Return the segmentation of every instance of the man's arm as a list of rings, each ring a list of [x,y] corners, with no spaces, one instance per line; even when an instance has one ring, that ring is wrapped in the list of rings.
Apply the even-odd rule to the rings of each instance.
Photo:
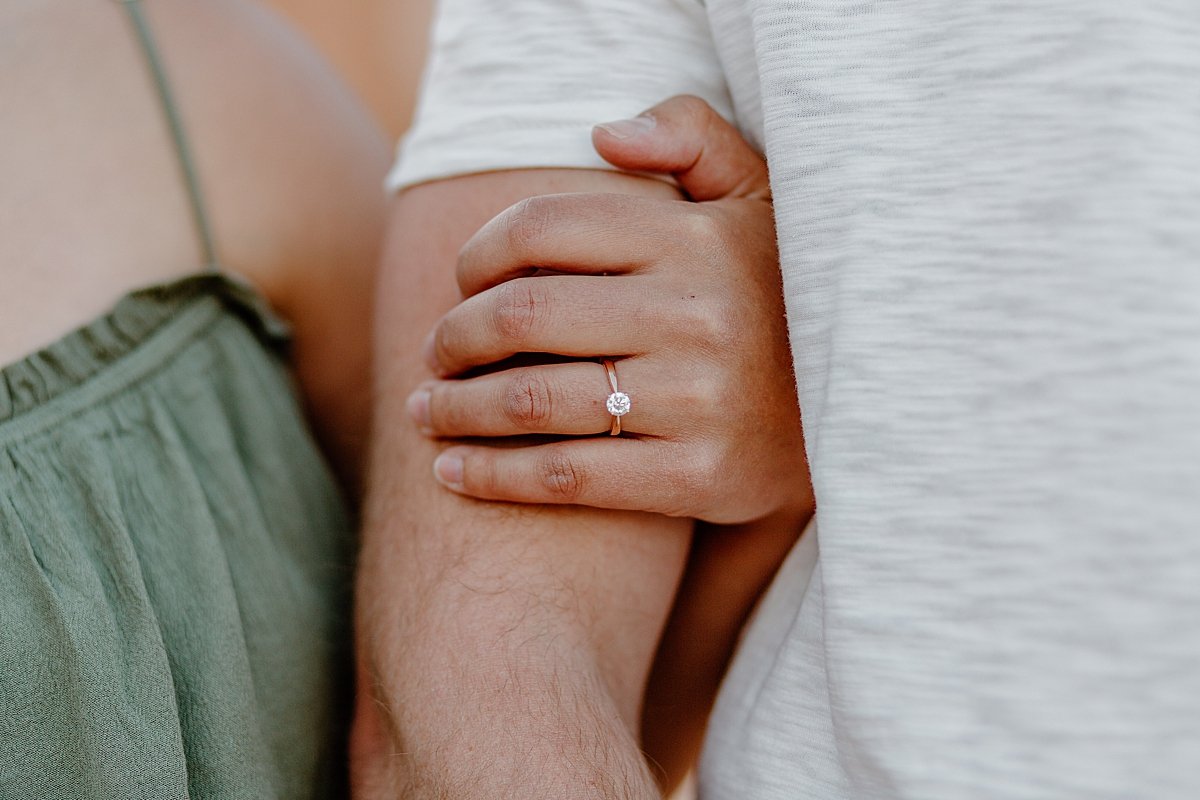
[[[429,375],[420,356],[423,339],[436,320],[461,299],[454,277],[458,249],[483,223],[512,203],[533,195],[567,191],[608,191],[673,197],[674,189],[656,181],[603,172],[539,170],[469,176],[411,188],[396,200],[381,279],[377,312],[377,393],[375,436],[358,590],[358,629],[361,684],[354,737],[355,789],[361,797],[541,798],[649,798],[658,795],[636,741],[643,687],[688,549],[690,522],[646,515],[565,507],[522,507],[473,501],[437,487],[430,469],[439,446],[419,436],[403,407],[410,392]],[[569,464],[546,464],[548,481],[570,476]],[[511,235],[536,238],[536,223]],[[605,393],[604,374],[597,366],[597,393]]]

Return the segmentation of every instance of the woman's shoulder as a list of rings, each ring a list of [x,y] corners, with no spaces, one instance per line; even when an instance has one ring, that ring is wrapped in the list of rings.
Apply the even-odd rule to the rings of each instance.
[[[255,280],[270,293],[275,282],[292,283],[295,271],[374,256],[382,234],[384,199],[381,187],[391,152],[384,135],[366,109],[311,46],[276,13],[242,0],[158,0],[161,47],[171,60],[176,91],[188,120],[225,264]]]
[[[79,3],[74,0],[13,0],[0,5],[0,96],[5,97],[5,113],[0,116],[0,234],[0,279],[23,290],[0,303],[0,361],[42,345],[107,309],[121,294],[148,283],[175,278],[204,266],[177,159],[136,33],[120,2]],[[298,271],[324,264],[351,264],[374,258],[382,228],[384,198],[380,187],[389,157],[387,142],[364,108],[304,39],[273,13],[244,0],[155,0],[141,4],[163,61],[192,150],[221,262],[259,285],[272,301],[294,281]]]

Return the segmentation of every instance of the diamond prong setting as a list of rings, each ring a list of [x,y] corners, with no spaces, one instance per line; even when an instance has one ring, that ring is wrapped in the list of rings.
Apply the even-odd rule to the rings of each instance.
[[[622,392],[617,391],[609,395],[606,401],[606,408],[609,413],[614,416],[619,417],[626,415],[631,409],[632,404],[629,396]]]

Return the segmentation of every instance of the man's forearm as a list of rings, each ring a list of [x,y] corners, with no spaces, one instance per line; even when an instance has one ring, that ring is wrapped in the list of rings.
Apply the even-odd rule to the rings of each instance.
[[[473,567],[449,567],[438,582],[413,579],[412,570],[397,566],[402,561],[432,565],[432,559],[413,560],[413,549],[404,546],[385,555],[383,546],[366,551],[376,577],[362,583],[364,650],[384,740],[373,768],[385,771],[394,787],[389,797],[486,798],[519,797],[654,797],[653,786],[622,705],[640,694],[640,686],[613,686],[619,680],[632,685],[641,677],[621,668],[639,660],[640,653],[626,651],[628,662],[613,665],[585,630],[588,613],[570,588],[520,586],[537,570],[513,570],[522,576],[502,582],[478,575]]]
[[[373,784],[379,796],[432,797],[654,797],[654,787],[635,741],[642,688],[687,550],[687,523],[644,515],[565,508],[503,506],[472,501],[437,488],[430,471],[437,448],[415,433],[405,414],[404,400],[426,374],[419,357],[421,340],[438,316],[459,299],[453,276],[457,247],[487,219],[522,196],[568,190],[666,192],[664,185],[603,173],[541,171],[469,177],[412,190],[398,200],[380,290],[377,351],[378,393],[375,444],[359,584],[360,673],[363,677],[356,734],[356,784],[362,795]]]

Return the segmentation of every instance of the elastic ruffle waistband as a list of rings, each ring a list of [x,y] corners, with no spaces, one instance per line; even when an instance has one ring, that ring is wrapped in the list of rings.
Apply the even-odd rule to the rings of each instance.
[[[216,317],[223,309],[240,316],[271,346],[284,346],[289,339],[289,327],[270,308],[263,297],[249,284],[222,273],[204,273],[137,291],[125,296],[109,312],[42,349],[0,370],[0,426],[96,379],[115,365],[132,357],[148,342],[168,333],[177,319],[181,325],[204,323],[203,314],[180,315],[191,306],[207,302],[211,309],[207,317]]]

